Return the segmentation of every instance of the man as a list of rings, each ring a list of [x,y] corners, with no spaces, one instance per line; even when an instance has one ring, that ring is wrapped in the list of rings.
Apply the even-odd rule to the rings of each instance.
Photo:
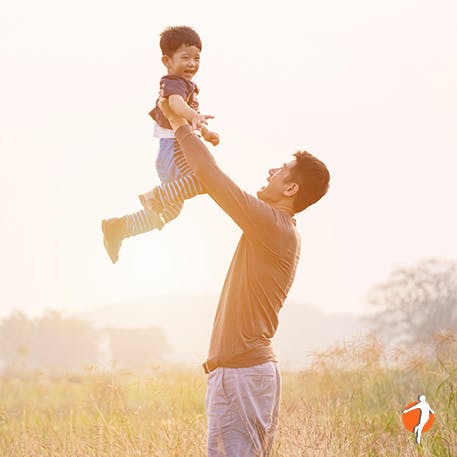
[[[299,257],[300,241],[293,216],[317,201],[328,191],[329,172],[323,163],[307,152],[297,152],[293,160],[269,171],[268,184],[259,190],[256,198],[243,191],[226,175],[220,170],[211,154],[184,119],[178,117],[169,109],[167,100],[161,99],[160,106],[175,132],[176,138],[188,163],[212,199],[230,216],[243,232],[230,266],[220,298],[214,321],[208,357],[203,366],[208,375],[206,406],[208,425],[208,457],[267,457],[271,452],[274,434],[278,421],[280,390],[280,375],[277,362],[271,347],[271,340],[278,326],[278,315],[293,281]]]

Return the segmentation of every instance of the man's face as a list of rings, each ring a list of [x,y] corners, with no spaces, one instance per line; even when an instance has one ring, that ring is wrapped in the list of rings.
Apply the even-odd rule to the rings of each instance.
[[[191,80],[199,68],[200,60],[200,50],[195,46],[189,46],[182,44],[171,57],[166,55],[162,57],[162,61],[167,68],[169,74],[179,76],[189,80]]]
[[[295,160],[285,163],[279,168],[273,168],[268,171],[269,175],[267,178],[268,184],[260,189],[257,193],[258,198],[270,204],[277,202],[283,199],[286,195],[284,194],[290,186],[291,184],[289,177],[290,169],[294,167],[296,161]]]

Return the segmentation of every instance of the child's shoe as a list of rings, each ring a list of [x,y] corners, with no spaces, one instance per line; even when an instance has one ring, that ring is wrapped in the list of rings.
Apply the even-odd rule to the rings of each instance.
[[[118,254],[123,240],[125,236],[125,226],[126,222],[124,217],[120,218],[113,218],[106,220],[102,220],[102,224],[101,224],[104,237],[104,246],[113,264],[117,262],[118,258]]]

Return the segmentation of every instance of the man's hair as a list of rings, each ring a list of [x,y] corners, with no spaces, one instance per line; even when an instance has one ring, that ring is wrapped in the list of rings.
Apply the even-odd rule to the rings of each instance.
[[[165,29],[160,36],[160,47],[162,51],[162,54],[171,57],[181,45],[192,46],[196,46],[201,52],[202,44],[199,35],[191,28],[187,26],[173,26]]]
[[[329,186],[330,174],[325,164],[311,154],[306,151],[299,151],[294,154],[297,163],[289,171],[289,177],[288,181],[298,184],[300,190],[295,194],[294,205],[294,209],[295,213],[299,213],[309,206],[313,204],[326,194]]]

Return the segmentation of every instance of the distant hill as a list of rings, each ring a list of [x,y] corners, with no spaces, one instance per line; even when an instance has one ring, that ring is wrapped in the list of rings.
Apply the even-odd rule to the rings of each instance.
[[[112,326],[126,328],[140,328],[154,325],[162,329],[174,349],[170,359],[177,362],[197,366],[203,362],[207,354],[211,330],[218,299],[217,295],[167,295],[147,298],[110,305],[82,312],[77,316],[88,320],[98,327]],[[315,307],[287,300],[281,312],[279,328],[273,342],[274,349],[283,367],[291,369],[304,367],[310,362],[308,351],[324,349],[337,341],[362,334],[366,329],[360,321],[359,316],[348,314],[327,314]]]

